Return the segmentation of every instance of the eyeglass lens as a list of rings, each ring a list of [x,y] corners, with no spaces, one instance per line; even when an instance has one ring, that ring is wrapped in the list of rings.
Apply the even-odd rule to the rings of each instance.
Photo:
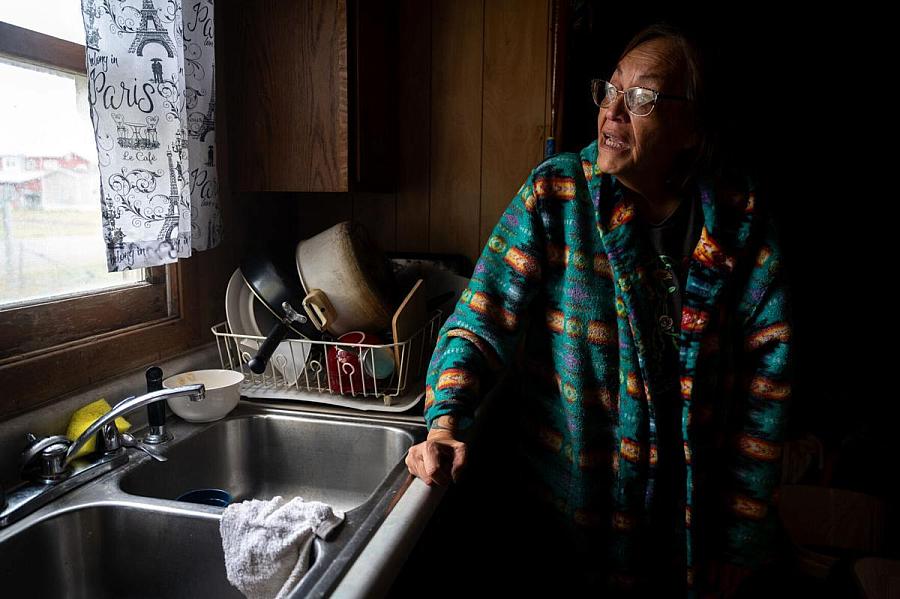
[[[654,105],[655,94],[650,90],[638,87],[629,88],[625,93],[625,97],[626,107],[633,113],[637,115],[646,115],[651,111]],[[605,108],[609,106],[614,100],[618,94],[615,87],[607,81],[601,80],[595,80],[592,86],[593,99],[596,105]]]

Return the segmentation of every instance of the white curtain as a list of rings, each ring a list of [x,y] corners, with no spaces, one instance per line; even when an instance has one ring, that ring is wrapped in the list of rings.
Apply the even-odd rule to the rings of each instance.
[[[216,169],[213,1],[207,0],[82,0],[90,106],[98,153],[104,234],[109,272],[166,264],[219,244],[222,232]]]

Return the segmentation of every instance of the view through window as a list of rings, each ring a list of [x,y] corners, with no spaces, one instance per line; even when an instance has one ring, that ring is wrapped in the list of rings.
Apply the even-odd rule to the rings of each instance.
[[[27,62],[0,53],[0,224],[0,309],[130,284],[144,280],[144,270],[108,274],[103,235],[97,154],[88,106],[86,76]],[[0,5],[0,20],[78,43],[84,44],[79,0],[4,0]]]

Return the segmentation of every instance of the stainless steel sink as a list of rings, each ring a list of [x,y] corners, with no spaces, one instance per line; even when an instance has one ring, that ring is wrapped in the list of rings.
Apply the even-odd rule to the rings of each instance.
[[[128,463],[60,497],[22,520],[0,530],[0,574],[4,595],[89,597],[107,596],[152,597],[243,596],[227,582],[218,527],[223,508],[175,501],[186,490],[211,487],[225,489],[238,501],[252,498],[267,499],[277,495],[323,501],[345,512],[345,521],[328,540],[315,538],[312,565],[291,597],[325,597],[333,590],[412,480],[403,460],[409,447],[425,438],[425,426],[374,417],[328,415],[243,401],[227,419],[210,424],[191,424],[172,417],[168,424],[176,439],[159,450],[170,459],[162,464],[139,452],[131,453]]]
[[[55,515],[32,526],[0,545],[0,577],[5,589],[20,591],[34,597],[82,597],[95,596],[144,597],[173,597],[206,596],[243,598],[242,594],[229,584],[225,571],[217,518],[201,518],[171,513],[163,509],[148,509],[120,506],[101,505],[81,508]],[[10,592],[9,597],[27,595]]]
[[[121,490],[134,495],[173,499],[190,490],[200,488],[218,488],[228,491],[237,502],[247,499],[269,499],[277,495],[287,498],[298,496],[327,503],[338,509],[347,511],[362,505],[373,493],[402,459],[410,445],[409,433],[402,430],[348,420],[340,421],[304,417],[268,414],[254,415],[217,422],[166,451],[168,462],[147,461],[121,478]]]

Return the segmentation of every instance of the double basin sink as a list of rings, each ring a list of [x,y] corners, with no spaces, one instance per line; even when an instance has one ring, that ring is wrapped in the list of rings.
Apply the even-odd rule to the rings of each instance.
[[[295,597],[323,597],[331,593],[412,480],[403,460],[409,447],[426,438],[423,426],[376,418],[325,414],[242,403],[225,420],[204,424],[191,424],[172,417],[167,425],[176,439],[158,448],[168,460],[161,463],[132,448],[128,463],[58,498],[22,520],[0,530],[0,579],[8,596],[127,597],[244,597],[227,581],[219,527],[223,508],[175,500],[188,490],[207,488],[225,489],[236,503],[247,499],[295,498],[320,501],[345,512],[345,520],[326,540],[315,537],[310,568],[290,596]]]

